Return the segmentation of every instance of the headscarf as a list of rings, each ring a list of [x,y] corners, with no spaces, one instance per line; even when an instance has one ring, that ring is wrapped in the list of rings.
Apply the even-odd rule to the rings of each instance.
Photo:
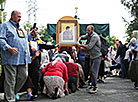
[[[59,57],[57,57],[52,63],[52,65],[55,65],[58,61],[59,59],[62,63],[63,62],[61,58]]]
[[[136,38],[132,38],[130,41],[131,43],[135,43],[136,42]]]

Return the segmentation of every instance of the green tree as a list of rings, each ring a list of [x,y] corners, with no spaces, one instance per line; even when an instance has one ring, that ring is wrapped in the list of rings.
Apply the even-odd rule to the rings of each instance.
[[[40,27],[39,25],[39,31],[38,32],[42,40],[46,42],[47,40],[47,28],[45,26],[41,25]]]
[[[3,12],[3,22],[7,21],[6,20],[7,13],[5,12]],[[2,22],[1,15],[2,17],[1,13],[2,13],[0,10],[0,25]]]
[[[130,39],[131,34],[134,30],[138,30],[138,0],[121,0],[121,2],[128,10],[128,11],[131,15],[132,18],[133,16],[133,20],[128,22],[124,17],[122,17],[124,21],[125,22],[126,22],[127,29],[126,32],[128,35],[127,41],[131,40]]]
[[[27,20],[24,24],[24,28],[27,32],[28,35],[32,26],[30,22],[28,21]]]
[[[115,50],[117,49],[116,46],[116,37],[115,36],[111,36],[110,39],[110,46],[113,46]],[[109,38],[108,37],[104,38],[108,41],[109,44]]]
[[[2,17],[1,19],[2,13],[2,11],[3,9],[1,4],[4,2],[6,2],[6,0],[0,0],[0,25],[2,22]],[[3,20],[5,23],[7,14],[6,12],[3,12]]]

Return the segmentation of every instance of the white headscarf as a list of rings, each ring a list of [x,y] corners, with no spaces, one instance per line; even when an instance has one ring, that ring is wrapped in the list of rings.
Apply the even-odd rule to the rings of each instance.
[[[59,59],[62,63],[62,59],[59,57],[57,57],[52,63],[52,65],[55,65]]]
[[[130,41],[131,43],[135,43],[136,42],[136,38],[132,38]]]

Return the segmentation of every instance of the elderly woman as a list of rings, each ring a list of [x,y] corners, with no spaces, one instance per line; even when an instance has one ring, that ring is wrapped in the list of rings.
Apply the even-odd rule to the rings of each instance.
[[[129,54],[130,60],[135,61],[137,56],[137,51],[136,50],[138,46],[136,42],[136,38],[132,38],[129,43],[128,45],[129,49],[131,49],[129,52]],[[133,59],[132,60],[132,58],[133,58]]]
[[[45,83],[46,89],[46,93],[50,98],[54,98],[63,97],[65,96],[64,91],[67,94],[69,94],[68,89],[68,74],[66,65],[63,63],[60,57],[57,57],[54,61],[49,63],[43,68],[42,73],[44,75],[43,78]]]

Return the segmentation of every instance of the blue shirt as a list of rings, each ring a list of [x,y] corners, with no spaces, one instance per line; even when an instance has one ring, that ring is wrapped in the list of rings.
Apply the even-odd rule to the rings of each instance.
[[[20,27],[18,28],[17,23],[16,23],[12,21],[7,21],[9,22],[6,22],[2,24],[1,23],[0,30],[0,43],[1,55],[2,65],[8,64],[13,65],[21,65],[31,63],[31,61],[29,49],[28,37],[26,33],[24,32],[25,37],[23,38],[19,37],[16,30],[17,30],[17,28],[20,29],[21,29]],[[10,48],[17,48],[18,50],[18,54],[16,55],[11,54],[8,50]]]
[[[128,48],[131,44],[134,48],[135,50],[137,47],[136,41],[133,45],[132,45],[130,41],[128,45]]]

